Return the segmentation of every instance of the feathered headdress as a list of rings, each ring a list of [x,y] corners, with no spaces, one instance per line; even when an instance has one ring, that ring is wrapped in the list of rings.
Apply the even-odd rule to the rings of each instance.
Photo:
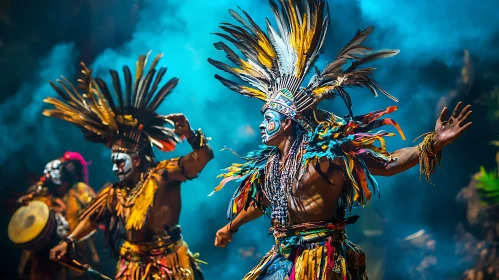
[[[73,123],[82,129],[87,140],[94,142],[102,143],[116,151],[133,153],[145,150],[152,152],[152,145],[163,151],[172,151],[180,140],[174,133],[174,123],[155,112],[165,99],[172,91],[178,82],[178,78],[172,78],[158,90],[159,85],[166,71],[166,67],[161,67],[158,72],[155,68],[163,54],[158,54],[153,61],[147,73],[146,67],[149,54],[139,56],[136,66],[135,78],[133,82],[131,72],[128,66],[123,66],[124,84],[124,91],[117,71],[109,69],[115,94],[112,95],[105,81],[99,78],[93,79],[91,71],[82,62],[84,79],[77,80],[83,88],[84,93],[80,93],[65,77],[58,81],[59,86],[52,82],[49,83],[62,99],[50,98],[45,99],[44,102],[51,104],[56,108],[44,110],[43,115],[54,117]]]
[[[317,104],[323,100],[339,96],[343,99],[352,115],[352,106],[350,97],[344,88],[351,87],[367,87],[376,97],[378,90],[397,102],[396,99],[378,86],[370,76],[376,68],[360,68],[365,64],[374,60],[396,55],[399,50],[386,50],[374,51],[361,45],[372,31],[372,27],[357,32],[353,39],[339,52],[338,56],[321,71],[314,66],[324,43],[329,23],[328,7],[326,0],[270,0],[270,5],[276,18],[277,30],[267,21],[267,34],[258,26],[245,11],[242,11],[247,20],[233,10],[228,11],[242,26],[222,22],[221,29],[227,33],[214,33],[233,44],[243,55],[245,59],[241,58],[232,49],[222,42],[214,44],[216,48],[225,52],[230,61],[234,63],[235,67],[210,59],[212,65],[241,79],[245,84],[240,84],[216,75],[214,76],[230,89],[246,96],[257,98],[265,102],[262,111],[268,108],[278,111],[295,120],[306,130],[311,131],[317,124],[315,113]],[[315,73],[306,87],[301,87],[306,74],[313,66]]]

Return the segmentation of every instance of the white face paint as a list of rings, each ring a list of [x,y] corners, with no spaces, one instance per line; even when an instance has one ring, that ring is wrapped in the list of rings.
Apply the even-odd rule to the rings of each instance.
[[[120,181],[123,181],[133,170],[133,166],[132,159],[130,155],[126,153],[122,153],[116,152],[118,153],[112,153],[113,171],[118,177]]]
[[[56,159],[46,164],[44,171],[45,176],[47,176],[53,183],[57,185],[61,185],[61,164],[62,162],[58,159]]]

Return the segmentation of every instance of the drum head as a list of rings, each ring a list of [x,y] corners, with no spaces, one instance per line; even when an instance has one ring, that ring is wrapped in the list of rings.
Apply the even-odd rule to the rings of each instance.
[[[11,218],[8,227],[8,235],[11,241],[17,244],[23,244],[33,240],[42,233],[50,218],[50,209],[46,204],[40,201],[31,201],[28,205],[20,207]]]

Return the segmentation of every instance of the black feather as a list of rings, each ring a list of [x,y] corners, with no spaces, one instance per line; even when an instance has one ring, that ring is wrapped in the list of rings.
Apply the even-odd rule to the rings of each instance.
[[[215,74],[215,78],[220,81],[223,85],[230,89],[230,90],[238,92],[243,95],[246,96],[250,96],[243,88],[241,85],[229,80],[224,78],[221,76],[217,74]]]
[[[231,9],[229,9],[229,12],[233,18],[247,28],[249,31],[254,32],[255,32],[249,24],[235,11]]]
[[[323,71],[322,71],[321,75],[327,75],[325,74],[335,73],[341,70],[342,66],[347,63],[346,59],[339,58],[341,59],[337,59],[331,63],[327,65]]]
[[[131,72],[128,66],[124,66],[123,69],[124,77],[125,81],[126,99],[126,112],[128,115],[131,111],[132,105],[132,77]]]
[[[173,78],[167,82],[159,91],[147,109],[150,111],[155,111],[161,104],[169,93],[171,93],[174,88],[178,83],[179,79],[177,78]]]
[[[222,50],[227,54],[227,58],[235,64],[239,66],[241,66],[241,58],[229,47],[224,43],[223,42],[219,42],[214,44],[215,48],[219,50]]]
[[[352,101],[350,96],[343,88],[339,87],[335,89],[336,90],[338,94],[343,100],[349,112],[350,117],[351,116],[353,116],[353,108]]]
[[[116,112],[116,110],[114,102],[112,97],[106,84],[102,79],[98,78],[96,78],[96,81],[100,89],[100,90],[104,96],[112,110],[114,111],[112,112]]]
[[[121,114],[125,114],[124,113],[123,94],[122,93],[120,81],[117,71],[111,69],[109,71],[112,78],[113,85],[115,94],[117,98],[119,105]]]
[[[397,50],[382,50],[378,51],[372,52],[362,57],[356,61],[352,63],[350,67],[346,70],[345,69],[345,73],[348,73],[354,70],[359,66],[366,63],[379,59],[383,58],[387,58],[395,55],[399,53],[399,51]]]
[[[351,40],[351,41],[346,44],[340,51],[337,57],[339,58],[349,54],[350,51],[355,50],[360,47],[360,49],[358,50],[367,49],[366,47],[361,47],[360,44],[362,44],[371,33],[374,29],[373,27],[369,27],[362,31],[358,30],[357,31],[355,35]]]
[[[152,80],[156,72],[156,69],[152,69],[152,70],[148,72],[145,79],[143,80],[141,85],[139,89],[139,97],[138,95],[139,101],[139,108],[142,108],[146,106],[147,105],[146,100],[147,102],[147,94],[149,90]]]
[[[68,97],[67,94],[57,86],[54,82],[50,81],[49,82],[49,83],[56,93],[62,98],[67,101],[70,101],[69,95]]]
[[[240,74],[236,72],[228,65],[222,62],[214,60],[210,58],[208,58],[208,62],[217,68],[235,76],[239,78],[240,78]]]
[[[244,44],[244,42],[241,43],[237,40],[233,38],[226,34],[220,33],[214,33],[214,34],[223,38],[227,40],[233,44],[236,48],[242,52],[245,57],[249,57],[253,58],[256,57],[256,53],[254,50],[250,49],[250,47]]]
[[[159,83],[161,82],[162,78],[166,72],[167,70],[167,68],[165,67],[161,67],[159,70],[152,87],[148,93],[146,98],[145,100],[146,108],[149,104],[149,103],[157,89]]]

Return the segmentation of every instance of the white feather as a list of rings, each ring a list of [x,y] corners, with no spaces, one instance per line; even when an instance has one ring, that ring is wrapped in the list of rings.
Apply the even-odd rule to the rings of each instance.
[[[273,29],[271,25],[268,25],[269,36],[278,56],[280,64],[279,65],[279,71],[281,75],[287,74],[290,75],[294,74],[295,69],[296,55],[290,44],[285,42],[280,36],[276,34],[275,30]],[[286,36],[287,41],[289,42],[289,38],[290,37]]]

